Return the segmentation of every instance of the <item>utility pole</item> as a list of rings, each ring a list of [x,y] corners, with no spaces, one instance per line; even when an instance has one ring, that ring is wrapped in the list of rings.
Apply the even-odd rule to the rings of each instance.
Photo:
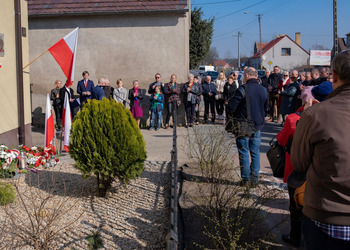
[[[261,14],[256,15],[258,16],[259,26],[259,37],[260,47],[259,51],[260,59],[259,68],[262,69],[262,65],[261,61],[262,61],[261,57],[262,41],[261,25]]]
[[[238,39],[238,70],[240,67],[240,40],[241,32],[239,31],[237,35]],[[232,36],[236,36],[236,34],[232,34]]]
[[[337,0],[333,0],[333,31],[334,47],[334,56],[338,54],[338,43],[337,26]]]

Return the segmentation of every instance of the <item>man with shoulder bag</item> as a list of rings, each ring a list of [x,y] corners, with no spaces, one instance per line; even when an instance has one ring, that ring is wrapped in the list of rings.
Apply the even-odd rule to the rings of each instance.
[[[267,90],[257,81],[258,75],[257,70],[249,66],[244,72],[244,77],[243,82],[246,83],[238,88],[234,96],[229,101],[228,106],[232,115],[232,120],[227,121],[226,126],[226,130],[232,132],[236,138],[236,144],[238,149],[242,180],[239,185],[244,186],[256,187],[258,183],[258,177],[260,169],[260,151],[261,135],[260,130],[263,128],[265,120],[265,115],[269,110],[268,95]],[[249,151],[251,158],[251,164],[249,161]]]

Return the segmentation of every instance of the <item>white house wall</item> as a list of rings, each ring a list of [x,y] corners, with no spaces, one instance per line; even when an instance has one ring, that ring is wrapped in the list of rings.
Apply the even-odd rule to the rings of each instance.
[[[295,43],[286,36],[281,40],[273,47],[265,53],[266,59],[262,61],[262,65],[267,69],[272,70],[275,65],[279,66],[283,70],[290,70],[302,65],[307,65],[308,61],[309,55]],[[291,48],[291,56],[281,56],[282,48]],[[256,63],[258,60],[253,58],[252,62]],[[271,64],[267,63],[271,60]]]

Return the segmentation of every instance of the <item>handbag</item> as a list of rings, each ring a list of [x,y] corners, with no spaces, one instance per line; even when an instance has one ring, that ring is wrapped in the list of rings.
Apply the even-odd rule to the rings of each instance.
[[[245,92],[246,103],[247,111],[247,118],[236,118],[229,115],[229,119],[227,119],[227,121],[225,125],[225,130],[234,134],[236,138],[243,137],[250,137],[252,136],[254,132],[256,132],[255,126],[251,119],[251,115],[250,104],[248,88],[246,85],[243,85]]]
[[[275,177],[284,177],[285,161],[285,150],[277,141],[273,142],[276,137],[273,137],[269,143],[270,147],[266,154],[272,170],[274,178]]]

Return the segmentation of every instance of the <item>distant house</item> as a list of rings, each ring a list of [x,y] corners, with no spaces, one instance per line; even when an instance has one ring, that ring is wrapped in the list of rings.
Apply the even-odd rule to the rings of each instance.
[[[350,49],[350,33],[347,33],[345,38],[338,37],[338,53],[347,49]],[[334,55],[334,46],[332,50],[332,55]]]
[[[155,80],[154,75],[160,72],[163,82],[168,82],[171,74],[177,74],[179,82],[185,82],[189,71],[189,45],[190,13],[189,0],[173,0],[169,1],[155,0],[139,0],[135,1],[117,0],[81,0],[77,1],[37,0],[28,0],[29,32],[30,60],[34,59],[75,28],[79,27],[75,72],[75,78],[73,88],[76,94],[77,82],[82,79],[82,71],[87,70],[90,74],[90,79],[97,83],[98,78],[104,77],[109,79],[113,88],[118,78],[123,79],[124,86],[128,89],[132,87],[132,81],[138,78],[141,88],[148,88],[149,84]],[[53,88],[55,79],[66,80],[58,65],[50,54],[47,53],[30,66],[30,79],[33,84],[33,108],[44,107],[46,94]]]
[[[308,64],[309,54],[305,49],[301,47],[300,42],[300,33],[296,33],[296,42],[287,35],[279,35],[273,40],[266,44],[261,50],[256,52],[250,59],[250,65],[258,69],[261,66],[266,69],[272,69],[274,65],[278,65],[281,69],[285,70],[289,70],[295,68],[299,66]]]
[[[227,67],[227,62],[224,60],[215,60],[214,62],[214,66],[217,68],[222,68],[226,69]]]

